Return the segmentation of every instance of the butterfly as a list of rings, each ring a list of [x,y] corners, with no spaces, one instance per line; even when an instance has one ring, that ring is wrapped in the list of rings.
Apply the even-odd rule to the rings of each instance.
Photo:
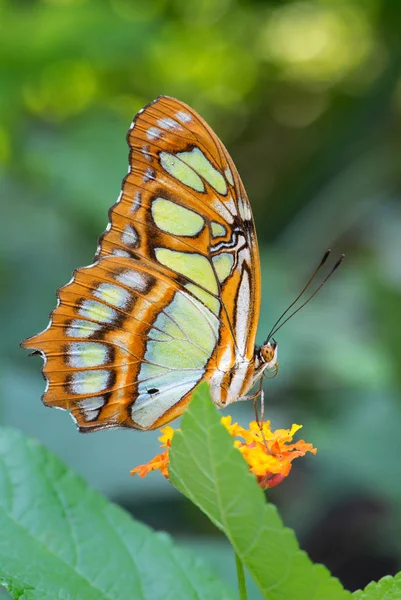
[[[252,398],[248,393],[265,372],[277,368],[277,343],[269,337],[261,347],[254,346],[261,300],[261,277],[257,240],[251,207],[242,182],[231,158],[217,135],[195,111],[177,99],[161,96],[137,113],[126,136],[129,146],[129,171],[123,181],[121,193],[109,212],[109,224],[100,239],[93,264],[74,271],[71,281],[58,291],[58,302],[47,329],[23,342],[22,346],[40,354],[44,360],[43,373],[47,383],[43,399],[45,405],[70,410],[81,432],[114,427],[154,429],[180,416],[189,402],[194,388],[202,381],[209,381],[212,400],[220,408],[237,401]]]

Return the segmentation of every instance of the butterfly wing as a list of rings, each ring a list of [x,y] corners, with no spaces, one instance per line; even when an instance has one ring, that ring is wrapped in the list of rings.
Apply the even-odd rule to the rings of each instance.
[[[82,431],[117,426],[155,428],[181,414],[189,400],[191,391],[204,378],[211,382],[216,403],[222,406],[245,389],[252,364],[260,298],[260,279],[258,250],[250,206],[242,183],[232,161],[222,143],[200,116],[185,104],[172,98],[160,97],[137,114],[128,134],[130,153],[129,169],[117,202],[110,210],[108,227],[100,239],[94,265],[76,270],[71,282],[59,290],[59,301],[46,331],[23,342],[24,347],[38,350],[45,359],[44,372],[48,386],[43,398],[46,404],[71,410]]]

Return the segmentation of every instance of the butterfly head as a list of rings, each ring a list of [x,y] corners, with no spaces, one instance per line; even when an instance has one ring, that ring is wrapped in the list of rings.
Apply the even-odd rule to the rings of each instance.
[[[261,364],[265,368],[269,369],[273,369],[277,366],[278,344],[273,338],[271,341],[267,341],[260,347],[259,352],[259,359]]]

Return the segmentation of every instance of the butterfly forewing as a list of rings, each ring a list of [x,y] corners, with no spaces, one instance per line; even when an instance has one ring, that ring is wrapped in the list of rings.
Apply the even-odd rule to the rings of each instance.
[[[160,97],[137,115],[129,131],[130,163],[118,201],[111,209],[109,225],[100,239],[94,265],[76,271],[70,284],[59,290],[59,301],[47,330],[23,343],[25,347],[39,350],[45,358],[44,373],[49,383],[43,399],[46,404],[71,409],[81,430],[118,426],[155,428],[181,414],[189,400],[191,391],[204,378],[215,387],[215,401],[224,405],[229,390],[239,394],[243,392],[253,356],[260,297],[259,257],[250,206],[235,166],[221,142],[201,117],[186,105],[172,98]]]

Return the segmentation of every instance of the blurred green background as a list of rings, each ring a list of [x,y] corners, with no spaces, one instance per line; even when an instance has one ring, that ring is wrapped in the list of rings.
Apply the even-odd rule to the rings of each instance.
[[[318,446],[319,453],[296,462],[290,478],[268,495],[312,558],[327,565],[350,590],[401,568],[400,518],[401,514],[401,170],[401,2],[381,0],[196,0],[51,0],[15,2],[0,0],[0,162],[2,211],[0,243],[1,297],[1,423],[17,427],[47,445],[99,490],[157,529],[169,530],[180,543],[192,547],[235,585],[233,557],[220,535],[158,473],[143,480],[130,478],[129,470],[157,453],[157,434],[115,430],[79,436],[68,414],[45,408],[39,400],[44,388],[39,358],[30,358],[17,346],[22,339],[43,329],[55,304],[55,290],[70,279],[73,268],[92,262],[98,235],[106,228],[108,208],[118,196],[120,183],[127,170],[126,132],[134,113],[161,93],[175,96],[195,107],[217,132],[234,158],[251,199],[260,243],[263,278],[263,294],[259,341],[295,296],[327,247],[347,254],[344,264],[317,298],[279,332],[280,370],[278,377],[265,383],[267,413],[276,428],[303,422],[302,437]],[[246,424],[253,416],[251,404],[237,407],[233,415]]]

